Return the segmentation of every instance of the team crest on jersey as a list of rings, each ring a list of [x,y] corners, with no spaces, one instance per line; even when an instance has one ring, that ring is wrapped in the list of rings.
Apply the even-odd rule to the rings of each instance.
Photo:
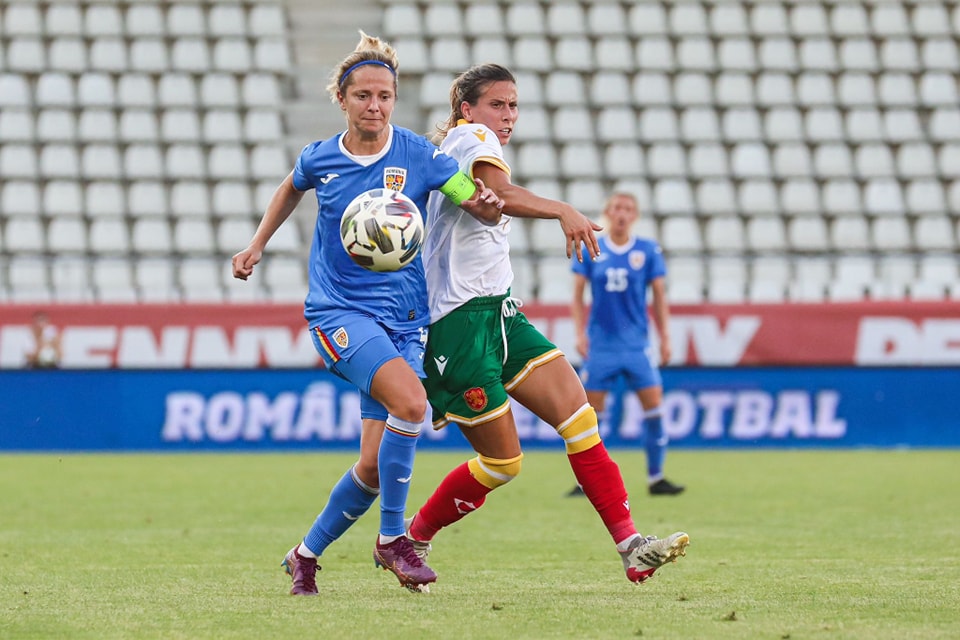
[[[344,327],[340,327],[333,333],[332,337],[336,344],[342,348],[346,348],[349,344],[349,340],[348,335]]]
[[[397,167],[386,167],[384,170],[384,187],[393,191],[402,192],[404,187],[407,170],[405,168]]]
[[[646,259],[646,254],[640,251],[633,251],[629,253],[628,259],[630,265],[635,271],[640,269],[644,266]]]
[[[487,406],[488,398],[484,390],[478,386],[467,390],[463,393],[463,397],[466,403],[471,410],[478,412],[482,410]]]

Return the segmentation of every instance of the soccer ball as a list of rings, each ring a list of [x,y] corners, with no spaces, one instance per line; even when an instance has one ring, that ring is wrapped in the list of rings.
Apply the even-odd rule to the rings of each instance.
[[[371,271],[386,272],[399,270],[414,260],[421,248],[424,235],[424,228],[422,215],[415,203],[402,193],[387,189],[373,189],[358,195],[348,206],[341,217],[340,232],[342,244],[347,253],[358,265]]]

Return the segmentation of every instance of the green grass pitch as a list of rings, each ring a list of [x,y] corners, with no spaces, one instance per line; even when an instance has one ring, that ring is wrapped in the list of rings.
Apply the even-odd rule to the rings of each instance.
[[[441,577],[430,594],[412,594],[401,588],[393,576],[375,568],[370,555],[378,521],[376,507],[322,557],[318,598],[289,597],[289,581],[279,566],[285,552],[304,534],[354,454],[0,455],[0,638],[218,638],[457,638],[624,638],[921,639],[960,638],[960,451],[672,451],[667,458],[670,477],[688,485],[688,493],[676,498],[646,496],[643,452],[613,450],[632,494],[632,510],[642,533],[662,535],[683,529],[692,535],[688,554],[641,587],[629,583],[603,526],[584,498],[564,498],[573,480],[562,451],[528,451],[520,478],[490,496],[484,508],[438,535],[430,561]],[[417,508],[448,469],[469,457],[463,452],[418,454],[409,510]]]

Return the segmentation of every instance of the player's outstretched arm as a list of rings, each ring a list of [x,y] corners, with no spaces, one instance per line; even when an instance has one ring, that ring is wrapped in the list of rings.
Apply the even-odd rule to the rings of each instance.
[[[261,260],[263,251],[268,241],[276,231],[290,215],[299,203],[305,192],[299,190],[294,187],[291,173],[284,180],[275,191],[269,203],[254,235],[247,247],[233,256],[232,261],[233,276],[238,279],[245,280],[253,273],[254,266]]]
[[[502,168],[489,163],[479,162],[473,166],[475,178],[481,179],[500,196],[504,202],[503,213],[517,217],[555,219],[559,220],[566,239],[566,254],[568,258],[576,254],[578,261],[583,261],[582,248],[585,246],[592,257],[599,255],[599,245],[595,234],[603,228],[567,203],[538,196],[532,192],[511,182],[510,177]]]

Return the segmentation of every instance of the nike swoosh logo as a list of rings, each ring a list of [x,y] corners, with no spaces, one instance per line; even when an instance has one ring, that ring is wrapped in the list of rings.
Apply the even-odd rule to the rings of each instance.
[[[359,516],[355,516],[350,514],[343,510],[342,514],[345,518],[352,521],[356,521],[357,520]]]
[[[397,478],[396,481],[405,484],[410,482],[412,478],[412,475],[405,478]]]
[[[339,176],[339,174],[333,173],[328,173],[323,177],[319,179],[322,184],[327,184],[331,181]]]

